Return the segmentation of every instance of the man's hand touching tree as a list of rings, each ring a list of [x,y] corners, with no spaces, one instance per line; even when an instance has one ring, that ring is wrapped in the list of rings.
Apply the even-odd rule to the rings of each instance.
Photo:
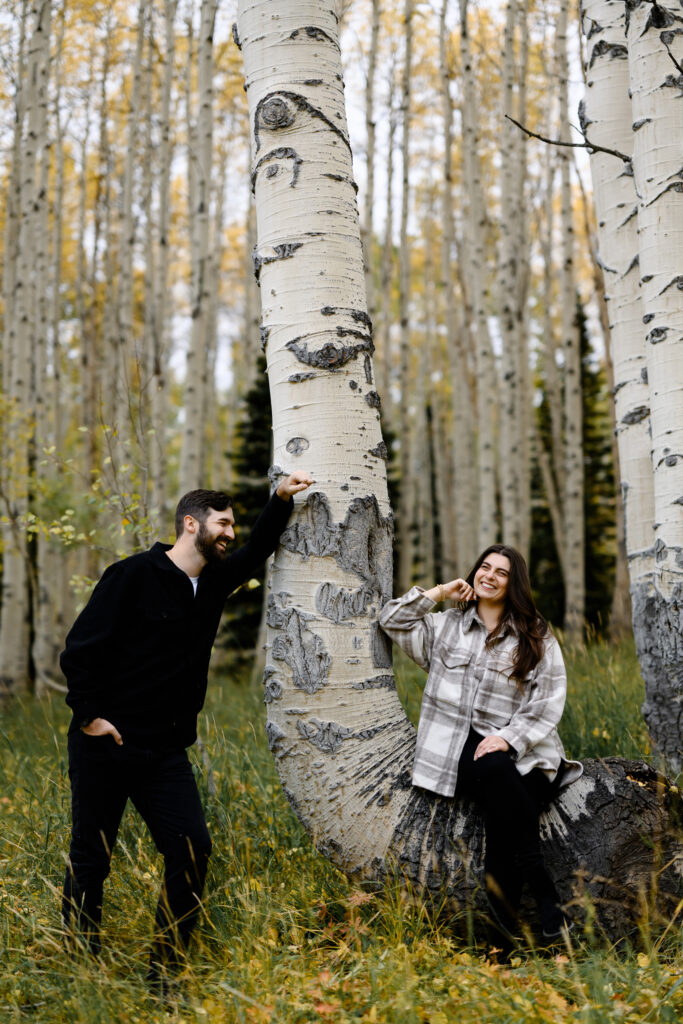
[[[309,473],[301,470],[290,473],[278,486],[276,492],[279,497],[286,501],[295,494],[300,492],[306,489],[315,482]]]

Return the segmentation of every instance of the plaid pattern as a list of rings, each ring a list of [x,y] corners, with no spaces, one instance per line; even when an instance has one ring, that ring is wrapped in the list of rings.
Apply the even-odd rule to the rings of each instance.
[[[507,740],[518,769],[523,776],[537,766],[554,778],[561,761],[566,759],[556,728],[562,714],[566,693],[566,674],[559,644],[551,634],[546,638],[544,656],[526,680],[522,691],[510,676],[517,638],[516,629],[510,628],[497,638],[491,650],[485,648],[487,631],[473,603],[465,612],[453,609],[430,615],[436,604],[418,587],[413,587],[408,593],[385,604],[378,621],[385,631],[428,675],[422,701],[413,773],[413,784],[445,796],[453,796],[457,782],[458,762],[471,726],[482,735],[496,734]],[[568,762],[562,785],[575,781],[583,771],[579,762]]]

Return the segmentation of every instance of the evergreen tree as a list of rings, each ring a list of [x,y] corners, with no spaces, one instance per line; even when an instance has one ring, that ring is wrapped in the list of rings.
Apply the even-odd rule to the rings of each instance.
[[[258,356],[256,382],[243,398],[241,418],[235,433],[235,448],[231,455],[236,485],[233,495],[233,508],[236,524],[236,544],[243,543],[250,529],[269,498],[269,485],[267,475],[271,462],[272,440],[272,419],[265,356]],[[263,567],[228,600],[217,645],[228,650],[238,658],[248,659],[253,655],[258,633],[264,596],[265,567]]]

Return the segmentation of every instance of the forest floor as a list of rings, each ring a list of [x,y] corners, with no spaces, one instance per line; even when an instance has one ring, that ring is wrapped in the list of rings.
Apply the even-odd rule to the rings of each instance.
[[[644,925],[637,946],[611,947],[591,931],[571,937],[571,944],[549,951],[529,949],[498,965],[483,948],[463,943],[445,922],[397,889],[374,895],[353,885],[314,850],[281,791],[265,739],[261,690],[217,677],[200,724],[204,751],[193,751],[214,843],[203,917],[183,980],[185,1001],[165,1008],[148,994],[145,981],[151,923],[160,877],[161,863],[133,810],[127,810],[105,893],[105,931],[101,963],[68,960],[63,952],[58,910],[69,824],[68,778],[64,759],[68,712],[60,697],[38,702],[17,700],[4,713],[0,737],[0,1022],[36,1021],[40,1024],[179,1021],[230,1024],[234,1022],[384,1022],[411,1024],[567,1022],[675,1022],[683,1019],[683,960],[679,917],[655,934]],[[570,756],[616,755],[647,759],[647,737],[639,713],[643,689],[632,648],[594,644],[569,656],[570,694],[561,732]],[[402,661],[397,666],[400,694],[414,722],[420,705],[420,676]]]

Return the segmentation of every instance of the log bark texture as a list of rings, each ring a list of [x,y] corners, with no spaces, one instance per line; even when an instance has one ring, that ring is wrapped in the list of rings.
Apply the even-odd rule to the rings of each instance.
[[[260,280],[263,313],[262,332],[268,358],[274,426],[274,479],[299,465],[312,472],[317,485],[300,501],[275,557],[268,604],[268,640],[264,686],[268,739],[287,798],[320,852],[354,879],[378,884],[397,873],[426,897],[444,898],[451,914],[471,903],[482,909],[482,820],[472,807],[415,789],[410,782],[416,734],[397,697],[388,642],[377,626],[377,612],[391,594],[392,525],[371,360],[372,336],[365,306],[363,260],[344,108],[337,19],[328,5],[312,0],[294,0],[274,6],[269,0],[241,0],[236,35],[242,47],[253,140],[253,168],[258,234],[255,263]],[[679,841],[674,830],[679,794],[645,765],[615,760],[589,763],[584,778],[568,789],[542,821],[547,862],[566,900],[589,893],[606,934],[616,938],[634,927],[651,879],[658,878],[661,911],[671,913],[680,889]]]

